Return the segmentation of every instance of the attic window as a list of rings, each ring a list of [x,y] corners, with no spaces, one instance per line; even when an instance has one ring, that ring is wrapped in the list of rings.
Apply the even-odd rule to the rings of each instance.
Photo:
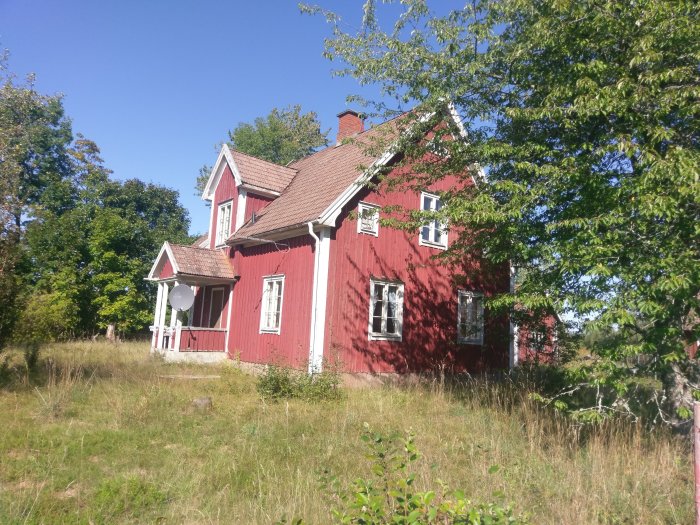
[[[363,233],[378,236],[379,216],[379,207],[375,205],[363,202],[360,202],[358,206],[358,233]]]
[[[432,220],[422,226],[419,238],[419,244],[421,245],[445,249],[447,248],[447,226],[438,220]],[[432,212],[439,212],[442,207],[441,199],[438,196],[424,192],[421,192],[421,211]]]
[[[232,200],[219,205],[218,210],[218,220],[216,238],[216,245],[219,246],[224,245],[230,233],[232,205]]]

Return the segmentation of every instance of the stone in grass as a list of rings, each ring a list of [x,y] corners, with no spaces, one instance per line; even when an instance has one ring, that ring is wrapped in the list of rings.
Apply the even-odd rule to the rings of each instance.
[[[210,411],[213,407],[212,398],[208,396],[204,397],[201,397],[193,399],[191,404],[194,409],[201,411]]]

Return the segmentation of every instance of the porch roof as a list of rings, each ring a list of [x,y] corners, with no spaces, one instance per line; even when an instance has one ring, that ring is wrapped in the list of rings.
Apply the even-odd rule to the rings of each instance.
[[[238,277],[225,250],[215,250],[193,246],[178,245],[165,242],[149,274],[148,278],[152,280],[159,280],[174,277],[197,277],[209,279],[232,280]],[[166,276],[166,262],[170,263],[172,274]]]

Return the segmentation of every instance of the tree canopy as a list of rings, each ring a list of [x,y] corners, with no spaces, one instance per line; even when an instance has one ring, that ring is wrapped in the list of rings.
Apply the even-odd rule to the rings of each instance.
[[[256,118],[253,123],[240,123],[228,133],[230,146],[242,152],[276,164],[285,165],[310,154],[321,147],[327,146],[328,142],[327,136],[329,131],[321,132],[321,125],[315,112],[302,113],[301,105],[294,105],[281,109],[273,108],[267,116]],[[201,169],[197,181],[196,188],[197,194],[201,194],[209,177],[211,168],[206,166]]]
[[[0,350],[11,338],[19,342],[33,342],[93,334],[111,324],[124,335],[141,330],[149,324],[153,292],[144,278],[163,240],[187,242],[189,219],[175,191],[134,179],[121,182],[110,179],[111,172],[104,166],[97,145],[81,136],[73,138],[70,121],[64,114],[61,97],[37,94],[31,79],[19,83],[7,70],[4,58],[0,63],[0,187],[2,198],[0,212],[0,297],[3,306],[0,310]]]
[[[348,34],[335,14],[324,12],[335,33],[326,43],[326,56],[343,64],[338,74],[354,76],[361,84],[377,83],[386,99],[374,109],[401,108],[416,107],[415,116],[440,115],[448,102],[465,124],[466,141],[441,140],[458,131],[452,129],[435,135],[444,153],[440,162],[423,163],[410,183],[418,187],[442,176],[483,166],[488,183],[443,194],[442,219],[466,232],[452,248],[453,256],[476,248],[494,262],[508,262],[523,271],[515,292],[492,300],[491,308],[509,308],[513,314],[551,309],[570,315],[582,324],[613,334],[592,345],[595,358],[575,368],[576,379],[596,392],[593,406],[580,407],[579,413],[596,416],[603,412],[638,412],[639,404],[657,398],[664,417],[686,416],[692,393],[699,388],[696,364],[685,348],[700,337],[700,135],[700,45],[697,2],[650,0],[628,3],[611,0],[474,1],[462,8],[436,14],[425,0],[403,0],[400,14],[387,32],[381,28],[384,14],[373,0],[366,2],[361,30]],[[665,388],[660,399],[652,390],[647,398],[638,396],[642,377],[662,377]],[[426,142],[404,144],[409,162],[424,159]]]

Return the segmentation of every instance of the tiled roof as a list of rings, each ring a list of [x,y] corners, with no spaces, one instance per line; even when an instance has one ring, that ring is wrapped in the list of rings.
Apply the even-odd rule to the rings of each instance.
[[[378,141],[387,142],[386,132],[396,128],[386,123],[357,135],[353,141],[327,148],[290,164],[290,168],[297,170],[297,174],[281,195],[256,214],[255,223],[248,222],[231,236],[231,240],[242,239],[303,224],[318,219],[336,198],[354,183],[361,174],[360,166],[369,167],[381,154],[370,154],[366,150]]]
[[[182,274],[205,277],[228,279],[234,279],[236,275],[229,258],[223,250],[214,250],[203,248],[173,244],[169,244],[174,260],[175,265],[178,269],[178,274]]]
[[[297,170],[292,168],[278,165],[238,151],[232,148],[229,148],[242,180],[245,183],[274,191],[280,193],[287,187],[297,173]]]
[[[192,244],[192,246],[199,247],[205,247],[203,246],[206,242],[208,245],[209,236],[208,238],[208,233],[206,234],[200,235]]]

